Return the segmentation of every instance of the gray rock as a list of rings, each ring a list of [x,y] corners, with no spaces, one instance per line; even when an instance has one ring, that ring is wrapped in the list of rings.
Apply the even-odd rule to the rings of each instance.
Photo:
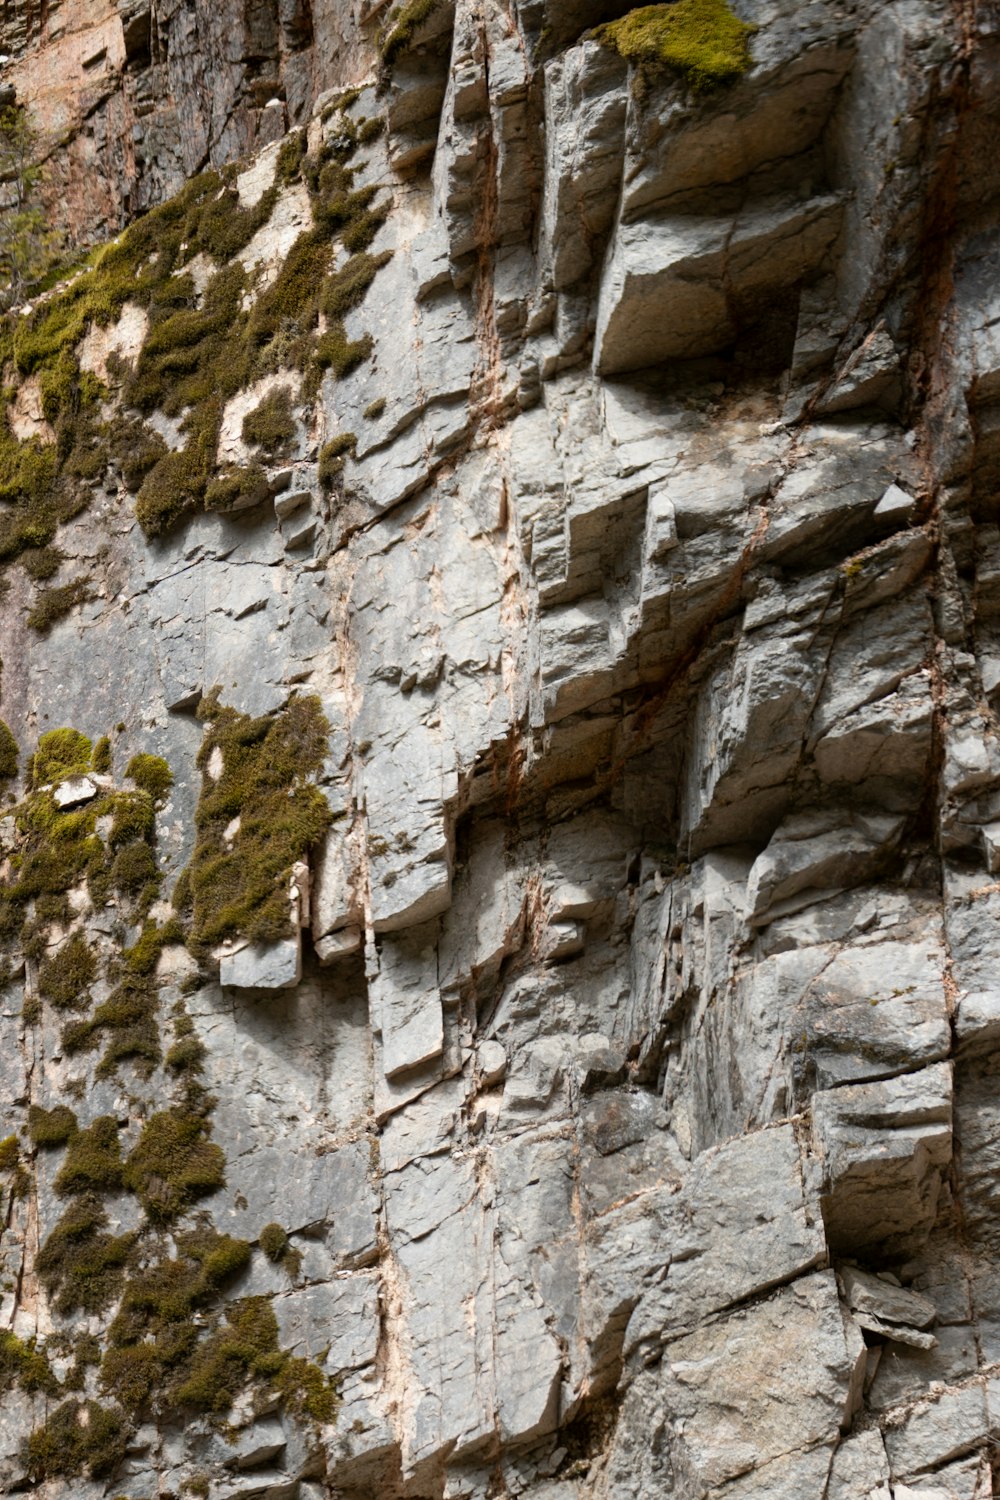
[[[295,988],[302,975],[301,940],[297,931],[294,936],[272,944],[249,944],[233,950],[224,950],[220,957],[219,982],[226,987],[269,990]]]
[[[885,1432],[885,1443],[893,1478],[904,1478],[934,1468],[966,1453],[984,1441],[989,1429],[986,1395],[982,1385],[974,1384],[958,1390],[945,1392],[936,1399],[914,1409],[899,1427]]]
[[[830,1244],[856,1250],[884,1242],[904,1244],[927,1232],[936,1216],[941,1188],[941,1175],[951,1158],[951,1069],[947,1063],[887,1081],[824,1091],[814,1097],[814,1140],[823,1160],[825,1181],[824,1218]]]

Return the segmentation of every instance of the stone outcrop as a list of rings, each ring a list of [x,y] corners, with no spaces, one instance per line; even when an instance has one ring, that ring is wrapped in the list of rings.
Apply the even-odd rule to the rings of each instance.
[[[19,314],[5,345],[7,416],[2,562],[0,770],[11,789],[2,842],[0,1490],[68,1496],[598,1500],[985,1500],[1000,1432],[1000,978],[1000,512],[996,504],[1000,31],[988,4],[736,0],[754,30],[741,77],[698,91],[673,69],[630,62],[591,28],[623,14],[597,5],[448,3],[368,17],[332,7],[113,6],[5,7],[18,97],[66,101],[53,181],[89,162],[88,226],[110,225],[258,146],[253,160],[187,188],[182,207],[140,220],[113,255]],[[106,28],[93,104],[59,48],[88,70]],[[284,81],[280,111],[252,91],[262,77]]]

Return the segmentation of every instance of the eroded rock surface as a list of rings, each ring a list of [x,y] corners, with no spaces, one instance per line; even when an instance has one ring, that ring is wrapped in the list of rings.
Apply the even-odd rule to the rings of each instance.
[[[3,714],[22,755],[4,822],[0,1164],[4,1185],[0,1369],[0,1489],[68,1496],[613,1500],[986,1500],[1000,1428],[1000,884],[1000,606],[997,18],[987,4],[738,0],[755,29],[744,76],[708,92],[626,61],[587,31],[622,8],[457,2],[405,20],[321,6],[148,6],[63,5],[5,8],[17,94],[66,107],[57,171],[92,173],[91,226],[108,225],[269,140],[227,190],[262,218],[232,253],[184,247],[149,317],[131,295],[81,330],[67,357],[101,381],[102,421],[133,401],[129,443],[71,467],[64,421],[12,344],[7,423],[82,499],[57,525],[45,573],[19,531],[0,615]],[[196,319],[226,276],[240,278],[232,328],[264,301],[310,234],[336,243],[323,278],[354,267],[364,285],[269,325],[265,358],[215,404],[209,461],[233,490],[183,489],[168,522],[150,527],[142,444],[166,473],[217,392],[191,389],[176,411],[143,399],[139,379],[173,315]],[[322,836],[261,823],[267,757],[244,788],[234,772],[299,703],[325,715],[324,754],[286,776]],[[106,1289],[69,1308],[43,1249],[83,1191],[95,1193],[122,1259]],[[228,1271],[162,1324],[121,1322],[148,1275],[197,1277],[210,1235],[227,1236]],[[225,1160],[176,1181],[177,1150],[147,1169],[145,1126],[171,1110]],[[68,1401],[81,1433],[110,1411],[118,1425],[103,1456],[45,1457],[37,1441]],[[248,1308],[275,1329],[267,1350],[232,1345]],[[56,762],[45,732],[67,725],[93,742]],[[250,886],[270,837],[287,851],[265,891]],[[87,838],[64,881],[41,856]],[[115,1141],[81,1178],[78,1142]],[[208,1397],[194,1379],[227,1338]],[[279,426],[271,448],[253,437],[265,407]],[[177,332],[178,382],[200,358]],[[284,103],[250,102],[273,75]]]

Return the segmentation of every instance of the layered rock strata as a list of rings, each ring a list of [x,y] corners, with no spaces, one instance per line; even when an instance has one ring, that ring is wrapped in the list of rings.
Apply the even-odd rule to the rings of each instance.
[[[990,1494],[1000,1411],[998,1228],[1000,857],[997,168],[998,16],[989,4],[738,1],[754,28],[744,75],[712,90],[628,60],[589,30],[622,10],[456,2],[385,26],[377,78],[373,32],[313,12],[309,57],[345,55],[301,93],[301,128],[132,230],[114,255],[21,315],[6,347],[8,400],[0,649],[11,807],[3,823],[2,1287],[0,1486],[52,1497],[231,1496],[536,1500],[981,1500]],[[106,223],[255,140],[231,121],[103,213]],[[178,72],[152,110],[195,109],[196,84]],[[26,29],[16,65],[38,89],[44,52]]]

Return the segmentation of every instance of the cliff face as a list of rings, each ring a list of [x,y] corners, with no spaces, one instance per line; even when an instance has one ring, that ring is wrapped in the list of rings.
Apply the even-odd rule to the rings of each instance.
[[[728,8],[696,0],[653,14],[653,42],[688,45],[680,66],[629,60],[637,18],[595,5],[444,3],[371,21],[314,7],[111,7],[5,8],[18,97],[66,101],[56,172],[90,163],[76,223],[110,223],[274,133],[252,162],[189,182],[76,280],[21,313],[2,335],[8,430],[0,454],[0,645],[8,786],[2,879],[0,1485],[52,1497],[238,1496],[573,1500],[982,1500],[993,1493],[1000,1356],[1000,980],[1000,591],[998,262],[1000,11],[986,4],[741,0],[723,61],[680,28]],[[72,43],[81,70],[106,35],[100,99],[61,58]],[[284,80],[285,105],[253,105],[254,79]]]
[[[362,6],[321,0],[105,0],[5,0],[0,7],[0,50],[6,58],[2,81],[29,110],[42,138],[50,168],[47,195],[53,213],[77,241],[89,243],[116,232],[131,218],[175,192],[196,172],[237,159],[307,119],[314,97],[332,86],[356,82],[370,70],[376,56],[371,38],[359,29]]]

